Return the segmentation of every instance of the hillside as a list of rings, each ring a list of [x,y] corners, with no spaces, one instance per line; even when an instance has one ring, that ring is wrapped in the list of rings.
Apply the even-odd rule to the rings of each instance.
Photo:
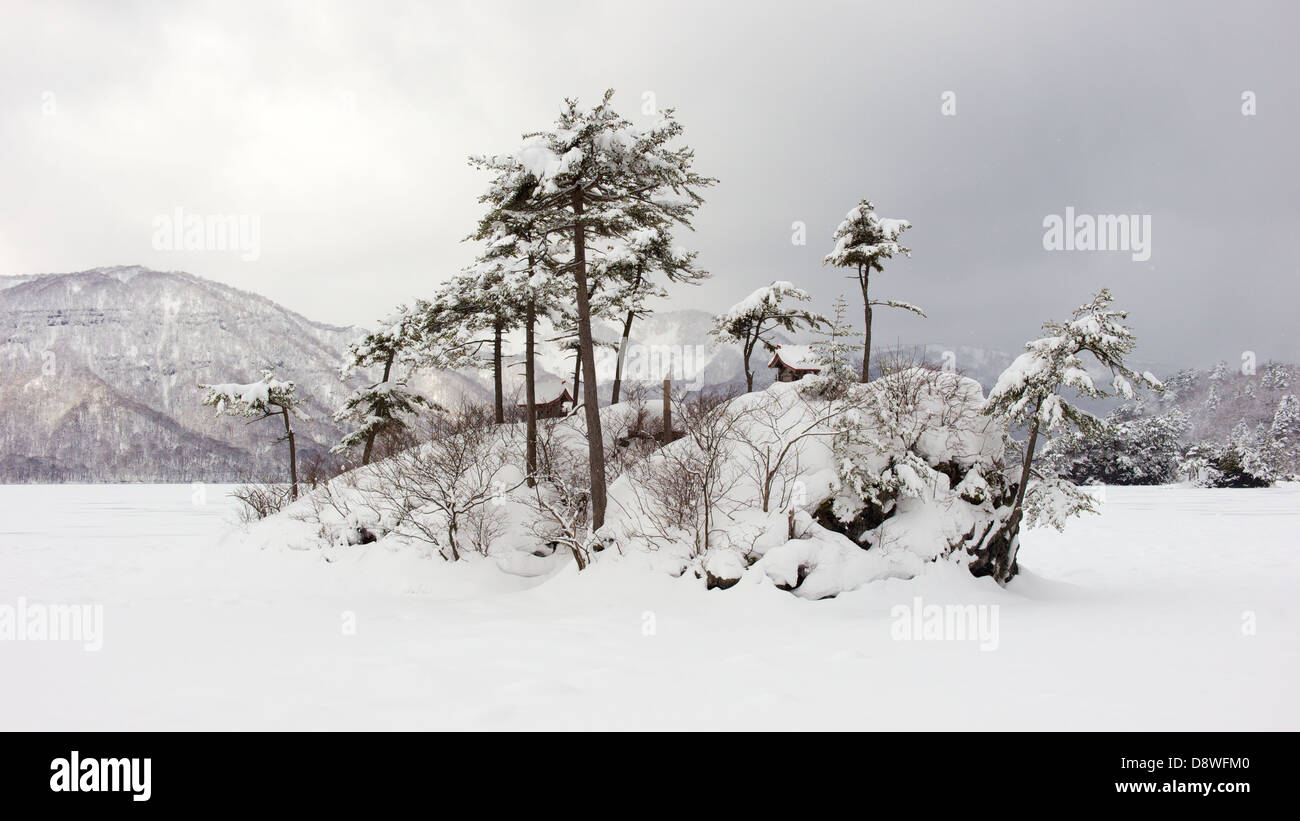
[[[97,268],[77,273],[0,277],[0,481],[207,481],[263,475],[278,470],[280,460],[271,430],[213,418],[210,409],[199,406],[199,382],[252,380],[262,366],[274,367],[299,384],[312,419],[300,428],[302,459],[311,460],[337,438],[338,429],[328,416],[351,388],[336,376],[344,350],[359,330],[315,323],[265,298],[189,274],[132,267]]]

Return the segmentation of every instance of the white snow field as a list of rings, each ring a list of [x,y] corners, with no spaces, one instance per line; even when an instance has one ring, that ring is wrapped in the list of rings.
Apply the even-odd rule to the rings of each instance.
[[[1254,490],[1107,487],[1101,515],[1073,521],[1064,534],[1036,529],[1023,535],[1022,573],[1006,590],[945,563],[915,579],[874,582],[830,600],[808,601],[763,584],[716,590],[616,561],[531,579],[503,574],[488,562],[452,564],[376,545],[340,549],[330,564],[319,551],[257,551],[242,545],[224,488],[208,486],[204,505],[190,486],[0,486],[0,606],[16,619],[17,604],[102,604],[103,648],[92,652],[71,641],[0,640],[0,729],[438,729],[583,728],[610,729],[1300,729],[1300,485]],[[998,605],[997,649],[982,650],[976,640],[895,640],[890,608],[916,598],[928,604]]]

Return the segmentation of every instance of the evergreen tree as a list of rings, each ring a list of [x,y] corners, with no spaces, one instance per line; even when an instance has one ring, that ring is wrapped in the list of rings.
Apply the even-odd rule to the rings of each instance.
[[[1295,444],[1300,443],[1300,401],[1295,394],[1283,395],[1276,408],[1270,428],[1270,435],[1273,440],[1281,444]]]
[[[1127,406],[1121,406],[1110,414],[1101,428],[1086,434],[1078,430],[1068,430],[1050,442],[1042,455],[1055,470],[1077,484],[1151,485],[1177,481],[1182,451],[1180,441],[1190,424],[1186,414],[1177,407],[1160,416],[1142,416]]]
[[[833,303],[833,317],[818,331],[820,338],[811,346],[821,366],[820,381],[830,392],[836,392],[854,379],[854,357],[863,345],[852,341],[855,334],[847,319],[848,304],[845,296],[839,295]]]
[[[254,421],[271,418],[278,416],[282,417],[285,435],[275,441],[287,441],[289,450],[290,498],[297,500],[298,488],[295,439],[290,422],[290,414],[305,422],[311,419],[301,407],[302,400],[297,396],[293,382],[276,379],[272,369],[264,369],[261,381],[245,384],[230,383],[216,384],[200,384],[199,388],[205,392],[201,404],[215,408],[218,416],[227,415],[241,417]]]
[[[855,269],[863,300],[865,328],[861,374],[861,382],[869,382],[869,365],[871,346],[873,306],[896,307],[911,311],[923,317],[925,313],[917,306],[893,300],[872,300],[869,294],[871,272],[883,272],[883,261],[899,254],[910,257],[910,249],[904,247],[898,241],[903,231],[911,227],[909,221],[883,218],[877,215],[871,202],[864,199],[849,211],[834,233],[835,247],[825,258],[823,264],[846,268]]]
[[[607,271],[615,277],[618,285],[615,301],[618,308],[624,312],[622,334],[620,340],[611,395],[611,404],[618,404],[623,378],[623,368],[634,320],[649,313],[646,303],[649,298],[666,296],[666,291],[652,279],[655,273],[662,273],[668,282],[696,284],[710,275],[695,265],[696,254],[673,245],[669,223],[665,222],[655,227],[634,231],[614,248],[608,256]]]
[[[400,306],[397,313],[381,322],[380,327],[349,347],[350,358],[340,375],[345,378],[355,369],[382,366],[382,375],[379,381],[354,392],[334,415],[335,422],[353,422],[356,426],[331,450],[344,454],[359,446],[363,448],[361,465],[369,465],[376,439],[381,436],[392,436],[407,427],[403,417],[433,406],[422,396],[407,388],[407,374],[395,378],[394,367],[403,364],[408,365],[420,341],[420,317],[405,306]]]
[[[683,132],[671,109],[663,111],[658,121],[647,129],[637,129],[613,110],[611,89],[593,109],[581,111],[576,100],[568,99],[552,129],[525,136],[526,143],[512,156],[474,158],[473,163],[495,171],[520,189],[531,187],[529,208],[537,213],[545,234],[561,233],[572,237],[573,260],[568,270],[572,275],[588,443],[591,492],[592,531],[598,531],[604,524],[606,501],[605,456],[596,390],[591,295],[602,283],[589,281],[587,251],[592,237],[627,237],[635,230],[665,223],[688,225],[702,201],[698,190],[715,182],[692,171],[693,150],[669,146]]]
[[[498,157],[490,161],[470,160],[495,171],[487,191],[478,199],[489,208],[470,238],[486,242],[488,246],[481,259],[496,265],[495,291],[485,296],[509,306],[511,317],[525,331],[525,411],[527,430],[527,459],[529,483],[536,467],[537,439],[536,416],[535,335],[539,316],[549,317],[563,305],[564,293],[559,275],[560,257],[568,251],[568,241],[563,235],[548,238],[544,214],[533,208],[530,199],[537,182],[526,172],[516,157]],[[498,419],[503,416],[500,356],[494,356],[494,379]],[[499,350],[499,344],[494,341],[494,350]]]
[[[1161,384],[1151,373],[1136,374],[1124,361],[1136,346],[1136,338],[1123,321],[1128,313],[1111,309],[1112,295],[1105,287],[1089,301],[1074,311],[1069,323],[1046,322],[1043,326],[1048,335],[1026,344],[1026,350],[1002,373],[987,399],[983,411],[1011,426],[1027,425],[1028,433],[1015,499],[1003,531],[1017,534],[1025,506],[1026,491],[1032,474],[1034,452],[1039,435],[1071,427],[1087,435],[1105,428],[1100,419],[1061,398],[1060,391],[1068,386],[1081,396],[1095,399],[1113,395],[1095,385],[1079,356],[1086,353],[1111,372],[1113,393],[1131,401],[1135,396],[1134,383],[1161,390]],[[1061,506],[1087,509],[1087,497],[1069,495],[1069,488],[1052,475],[1041,484],[1053,495],[1052,506],[1061,511]],[[1003,584],[1016,573],[1015,557],[1019,539],[1011,538],[1007,555],[998,559],[988,572]],[[1045,506],[1035,503],[1034,510],[1046,510]],[[1053,514],[1059,522],[1061,513]]]
[[[753,351],[761,344],[767,351],[775,351],[777,347],[770,334],[779,328],[793,333],[803,328],[814,329],[830,323],[825,317],[809,310],[788,306],[785,301],[810,302],[811,295],[787,281],[777,281],[757,289],[723,314],[714,316],[714,326],[710,332],[718,341],[741,344],[747,391],[753,391],[753,375],[750,362]]]

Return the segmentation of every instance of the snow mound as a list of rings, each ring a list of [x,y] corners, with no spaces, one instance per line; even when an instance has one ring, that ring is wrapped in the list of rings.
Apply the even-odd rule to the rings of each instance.
[[[287,510],[252,527],[252,544],[333,551],[409,550],[431,558],[439,555],[474,562],[491,562],[504,574],[530,578],[551,576],[577,559],[582,567],[617,561],[721,590],[749,582],[770,585],[808,599],[825,599],[884,578],[912,578],[940,560],[965,565],[1004,520],[1010,490],[1003,465],[1005,429],[979,412],[985,401],[978,382],[955,374],[916,367],[825,395],[814,378],[716,402],[695,398],[673,408],[677,439],[666,445],[648,432],[658,421],[658,409],[630,401],[600,410],[610,481],[605,525],[598,534],[582,536],[584,513],[564,518],[575,503],[585,510],[586,432],[581,416],[543,421],[544,448],[551,477],[531,489],[523,480],[524,425],[495,425],[473,461],[477,471],[496,465],[478,480],[492,489],[478,513],[451,524],[447,505],[396,505],[394,460],[436,459],[437,440],[407,454],[350,472],[308,492]],[[444,492],[466,496],[486,491],[455,485]]]

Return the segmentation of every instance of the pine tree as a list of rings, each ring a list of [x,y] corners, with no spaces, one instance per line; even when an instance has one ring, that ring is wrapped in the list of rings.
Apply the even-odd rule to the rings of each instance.
[[[649,129],[637,129],[612,109],[613,90],[608,90],[595,108],[581,111],[576,100],[568,99],[552,129],[525,136],[526,143],[512,156],[473,158],[474,164],[498,172],[522,190],[531,186],[528,208],[538,214],[545,234],[561,233],[572,237],[573,260],[568,270],[572,275],[588,443],[593,532],[604,525],[606,501],[605,455],[596,388],[591,298],[603,285],[589,280],[587,251],[592,237],[627,238],[633,231],[666,223],[688,225],[702,201],[699,190],[716,182],[693,171],[693,150],[669,146],[683,131],[670,108]]]
[[[865,328],[861,374],[861,382],[869,382],[869,363],[871,348],[873,306],[898,307],[925,317],[923,310],[912,304],[891,300],[872,300],[869,294],[871,272],[883,272],[883,261],[899,254],[910,257],[910,250],[899,243],[900,235],[912,225],[906,220],[881,218],[875,212],[872,203],[865,199],[849,211],[834,233],[835,247],[825,258],[823,264],[855,269],[863,300]]]
[[[662,273],[668,282],[696,284],[710,275],[695,265],[696,254],[673,245],[669,223],[665,222],[655,227],[634,231],[626,239],[615,246],[607,256],[607,273],[615,278],[618,284],[614,300],[617,307],[624,312],[623,324],[611,393],[611,404],[618,404],[623,378],[623,368],[634,320],[649,313],[646,303],[649,298],[667,296],[666,291],[652,279],[655,273]]]
[[[475,233],[468,237],[488,243],[482,259],[493,261],[498,267],[500,289],[491,297],[509,305],[515,321],[525,331],[525,412],[527,432],[527,473],[530,486],[537,462],[536,378],[535,371],[536,329],[539,316],[549,317],[563,305],[564,293],[559,275],[561,264],[558,258],[569,251],[565,236],[548,237],[544,214],[533,208],[530,198],[536,187],[536,180],[527,173],[516,157],[498,157],[488,161],[471,158],[471,162],[496,171],[487,190],[478,200],[489,207]],[[495,358],[494,377],[498,419],[503,415],[501,395],[501,361],[499,355]]]
[[[394,366],[409,365],[420,343],[420,316],[401,305],[397,313],[382,321],[378,330],[367,334],[348,349],[350,358],[340,374],[345,379],[354,369],[382,366],[382,375],[379,381],[354,392],[334,415],[334,421],[341,423],[351,421],[357,425],[332,450],[338,453],[345,453],[359,446],[363,448],[361,465],[369,465],[376,439],[382,435],[394,435],[407,427],[403,417],[434,406],[422,396],[407,388],[407,374],[395,379]]]
[[[1060,389],[1069,387],[1082,396],[1095,399],[1113,395],[1095,385],[1079,356],[1086,353],[1111,372],[1113,393],[1130,400],[1135,397],[1134,383],[1161,389],[1161,383],[1150,373],[1137,374],[1124,361],[1136,346],[1136,337],[1122,322],[1128,313],[1111,309],[1112,295],[1105,287],[1089,301],[1074,311],[1071,322],[1047,322],[1042,326],[1048,335],[1026,344],[1026,350],[1002,373],[987,399],[983,411],[1009,425],[1028,425],[1028,435],[1013,507],[1003,529],[1008,534],[1016,534],[1025,508],[1026,490],[1030,482],[1035,447],[1040,434],[1072,428],[1086,435],[1105,428],[1100,419],[1061,398]],[[1003,584],[1015,574],[1018,539],[1010,538],[1008,555],[995,561],[988,573]],[[1053,493],[1069,491],[1054,477],[1048,477]]]
[[[778,329],[793,333],[803,328],[814,329],[830,323],[825,317],[809,310],[787,306],[784,301],[810,302],[811,295],[787,281],[776,281],[754,291],[723,314],[715,316],[711,335],[720,341],[741,344],[747,391],[753,391],[753,375],[750,362],[753,351],[761,344],[767,351],[775,351],[777,346],[769,334]]]
[[[1291,444],[1300,443],[1300,401],[1295,394],[1287,394],[1280,399],[1275,411],[1270,428],[1270,437],[1276,442]]]
[[[297,396],[294,382],[276,379],[272,369],[264,369],[261,381],[245,384],[230,383],[216,384],[202,384],[198,386],[204,393],[201,404],[216,408],[217,416],[230,415],[257,421],[278,416],[282,417],[285,433],[278,441],[287,441],[289,450],[290,498],[296,500],[298,496],[295,437],[290,422],[290,414],[303,421],[311,419],[301,407],[303,401]]]
[[[1077,484],[1152,485],[1176,481],[1182,454],[1181,439],[1191,425],[1185,413],[1176,407],[1161,416],[1142,416],[1131,404],[1112,410],[1103,428],[1086,433],[1070,429],[1052,440],[1041,456],[1057,471]]]
[[[833,303],[833,316],[819,332],[820,338],[811,345],[821,367],[820,380],[833,393],[854,379],[854,364],[852,360],[863,345],[851,341],[855,335],[847,319],[848,302],[844,296],[840,294]]]

